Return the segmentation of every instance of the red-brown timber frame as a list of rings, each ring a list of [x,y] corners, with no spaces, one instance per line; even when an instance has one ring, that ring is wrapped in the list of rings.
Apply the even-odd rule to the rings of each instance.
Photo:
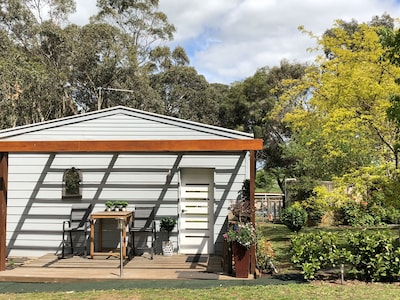
[[[7,205],[8,177],[8,153],[73,153],[136,152],[225,152],[250,151],[250,188],[252,192],[250,195],[250,203],[252,208],[255,207],[254,191],[255,185],[255,150],[262,150],[263,143],[262,139],[234,140],[214,139],[216,140],[135,140],[107,141],[109,140],[83,141],[0,141],[0,271],[6,270],[6,227]],[[255,274],[255,247],[252,247],[251,260],[251,274]],[[253,209],[251,219],[253,225],[255,220],[254,209]]]

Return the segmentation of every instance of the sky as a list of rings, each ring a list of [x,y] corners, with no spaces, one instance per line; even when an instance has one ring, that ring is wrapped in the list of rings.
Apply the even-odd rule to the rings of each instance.
[[[247,0],[159,0],[159,10],[166,14],[170,23],[174,24],[176,30],[173,41],[166,44],[171,47],[182,46],[186,51],[190,59],[190,65],[194,67],[200,75],[204,75],[209,83],[217,83],[230,84],[236,81],[241,81],[253,75],[259,68],[279,66],[281,61],[285,59],[292,63],[313,62],[316,53],[310,53],[307,49],[316,47],[315,40],[297,30],[300,25],[320,36],[326,29],[331,28],[336,20],[341,19],[347,21],[354,19],[360,22],[368,22],[374,17],[387,13],[394,18],[400,18],[400,0]],[[74,24],[83,25],[87,23],[90,16],[96,13],[96,0],[77,0],[77,11],[70,19]]]

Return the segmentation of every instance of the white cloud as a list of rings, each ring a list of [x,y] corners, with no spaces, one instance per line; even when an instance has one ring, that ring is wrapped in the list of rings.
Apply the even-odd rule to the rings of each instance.
[[[239,1],[225,0],[205,0],[201,1],[185,0],[160,0],[160,9],[166,13],[170,20],[177,28],[178,34],[174,44],[181,44],[186,48],[191,45],[196,37],[204,41],[219,41],[206,43],[196,49],[190,48],[191,64],[211,82],[231,83],[236,80],[241,80],[252,75],[258,68],[266,66],[277,66],[282,59],[299,62],[311,61],[313,58],[306,49],[315,45],[313,40],[299,32],[297,28],[301,25],[317,34],[322,34],[326,29],[330,28],[336,19],[368,21],[374,16],[387,12],[393,17],[398,17],[400,13],[400,7],[395,1],[375,0],[305,0],[301,1],[293,0],[243,0]],[[195,10],[194,19],[186,17]]]
[[[303,62],[313,60],[312,56],[307,52],[307,48],[315,46],[314,41],[296,30],[301,25],[319,35],[332,26],[334,20],[341,19],[348,21],[354,19],[360,22],[369,21],[375,15],[381,15],[386,12],[393,17],[400,17],[400,4],[393,0],[277,0],[159,0],[160,10],[166,13],[170,22],[176,26],[177,30],[171,46],[182,45],[189,54],[192,65],[211,82],[231,83],[253,75],[258,68],[266,66],[277,66],[283,58],[290,61]],[[86,19],[95,12],[95,0],[85,0],[78,4],[78,13],[72,21],[81,24],[78,20],[84,20],[84,16],[88,15]]]
[[[80,25],[84,25],[88,23],[91,16],[96,14],[97,10],[96,4],[96,0],[84,0],[86,1],[80,0],[76,0],[76,12],[75,14],[71,16],[70,21],[75,24]]]

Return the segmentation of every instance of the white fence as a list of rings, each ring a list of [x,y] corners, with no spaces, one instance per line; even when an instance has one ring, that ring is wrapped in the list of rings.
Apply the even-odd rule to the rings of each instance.
[[[276,193],[255,193],[255,203],[256,215],[262,217],[264,221],[269,220],[267,221],[274,222],[280,219],[281,212],[283,208],[283,200],[284,194]]]

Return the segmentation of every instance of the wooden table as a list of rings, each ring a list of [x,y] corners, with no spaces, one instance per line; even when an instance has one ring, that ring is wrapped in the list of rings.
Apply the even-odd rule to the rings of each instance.
[[[102,219],[124,219],[125,225],[122,230],[123,240],[122,251],[124,259],[127,255],[126,250],[126,225],[131,224],[133,219],[133,211],[118,211],[120,212],[113,211],[111,212],[101,211],[97,212],[91,214],[90,219],[90,255],[92,259],[94,255],[111,256],[120,256],[120,253],[112,252],[102,252]],[[95,252],[95,226],[96,220],[99,220],[99,232],[98,245],[99,251]],[[118,229],[118,235],[120,232]]]

